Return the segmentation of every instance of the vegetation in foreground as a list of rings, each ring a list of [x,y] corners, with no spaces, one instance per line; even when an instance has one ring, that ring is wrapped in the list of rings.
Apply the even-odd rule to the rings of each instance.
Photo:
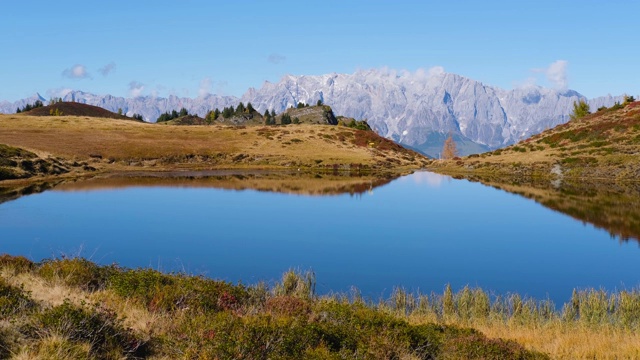
[[[468,174],[502,175],[511,177],[570,178],[625,180],[635,180],[640,178],[640,163],[637,158],[640,153],[640,103],[629,96],[624,104],[617,104],[610,108],[601,108],[592,115],[585,102],[575,104],[571,121],[524,140],[514,145],[487,153],[470,155],[462,158],[456,157],[446,161],[434,161],[428,167],[435,171],[452,175],[459,174]]]
[[[443,294],[413,294],[397,289],[390,299],[376,303],[365,302],[356,292],[350,295],[317,296],[314,292],[315,280],[313,273],[288,272],[274,286],[233,284],[184,274],[165,274],[149,269],[123,269],[116,266],[99,266],[82,258],[70,258],[34,263],[22,257],[2,255],[0,263],[0,357],[16,359],[120,359],[124,358],[183,359],[468,359],[538,359],[557,358],[636,358],[640,356],[638,331],[640,324],[640,291],[610,293],[594,290],[575,291],[571,300],[559,311],[548,301],[540,302],[514,295],[495,297],[480,289],[463,288],[456,293],[447,285]]]

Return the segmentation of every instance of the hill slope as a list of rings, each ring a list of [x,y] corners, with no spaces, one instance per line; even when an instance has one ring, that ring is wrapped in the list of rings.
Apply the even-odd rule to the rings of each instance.
[[[128,120],[133,120],[133,119],[107,110],[101,107],[75,102],[60,102],[58,103],[33,109],[23,113],[24,115],[35,116],[50,116],[53,114],[58,114],[62,116],[80,116],[106,118]]]
[[[183,126],[171,125],[161,126],[153,124],[102,118],[60,117],[55,116],[37,117],[22,115],[0,115],[0,143],[77,162],[88,161],[91,166],[105,171],[160,170],[188,169],[197,170],[229,168],[308,169],[327,168],[333,170],[417,169],[429,162],[426,158],[372,132],[337,126],[307,125],[269,126]]]
[[[543,132],[509,147],[480,155],[474,155],[451,161],[434,161],[429,167],[434,170],[447,173],[471,173],[492,175],[553,177],[558,178],[622,179],[635,180],[640,179],[640,102],[634,102],[621,106],[617,106],[591,114]]]

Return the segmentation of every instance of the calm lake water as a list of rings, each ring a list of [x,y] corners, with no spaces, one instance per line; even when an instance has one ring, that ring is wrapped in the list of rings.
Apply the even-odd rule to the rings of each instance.
[[[448,282],[456,290],[466,285],[478,286],[498,294],[515,292],[540,299],[551,298],[557,305],[567,301],[573,288],[595,287],[610,290],[636,288],[640,283],[640,249],[636,241],[620,241],[608,232],[543,206],[526,198],[479,184],[426,172],[421,172],[400,178],[360,194],[310,196],[250,190],[231,190],[201,186],[144,186],[94,187],[78,190],[53,190],[22,197],[0,204],[0,252],[25,256],[36,261],[65,254],[82,256],[102,264],[116,263],[128,267],[150,267],[164,271],[183,271],[246,284],[275,281],[288,269],[312,270],[317,274],[317,293],[348,292],[355,286],[367,297],[375,299],[389,294],[396,285],[420,292],[441,292]]]

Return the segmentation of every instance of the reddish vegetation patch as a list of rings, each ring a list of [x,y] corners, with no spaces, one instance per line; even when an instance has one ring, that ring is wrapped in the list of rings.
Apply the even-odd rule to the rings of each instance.
[[[409,151],[396,143],[392,141],[382,137],[378,135],[372,131],[356,130],[354,134],[353,144],[357,146],[364,147],[372,147],[382,151],[389,151],[393,150],[397,151],[401,153],[408,153]]]
[[[102,118],[125,119],[131,120],[131,118],[126,117],[96,106],[73,102],[62,102],[51,105],[37,108],[24,113],[25,115],[36,116],[49,116],[57,110],[59,115],[66,116],[77,116],[98,117]]]
[[[278,297],[269,298],[266,303],[266,307],[268,311],[276,314],[293,316],[297,316],[310,313],[311,309],[310,304],[305,300],[290,296],[276,296]]]
[[[640,101],[636,101],[636,102],[631,103],[627,105],[627,107],[632,108],[640,108]]]

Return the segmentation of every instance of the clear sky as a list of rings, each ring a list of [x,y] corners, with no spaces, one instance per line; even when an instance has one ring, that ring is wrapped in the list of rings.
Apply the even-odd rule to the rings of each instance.
[[[194,0],[149,1],[143,0],[77,1],[11,0],[2,2],[0,17],[0,100],[13,101],[39,92],[46,97],[70,89],[120,96],[152,95],[165,96],[171,94],[194,97],[206,92],[239,96],[250,87],[260,87],[265,80],[276,82],[285,74],[314,75],[329,73],[352,73],[360,69],[381,68],[414,71],[440,66],[447,71],[507,89],[531,83],[552,87],[568,87],[590,97],[612,94],[640,94],[640,0],[456,1],[421,1],[335,0],[312,2],[290,1],[216,1]]]

